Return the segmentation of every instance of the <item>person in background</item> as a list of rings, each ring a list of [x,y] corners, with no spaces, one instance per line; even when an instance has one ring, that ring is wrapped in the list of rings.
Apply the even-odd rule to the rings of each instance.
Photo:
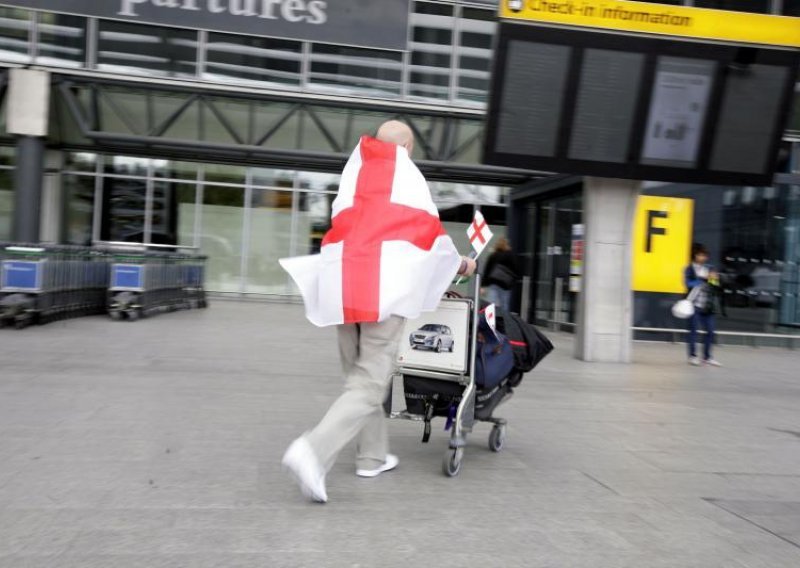
[[[500,237],[496,242],[494,249],[485,266],[483,273],[484,297],[488,302],[493,303],[506,311],[510,311],[511,296],[514,286],[520,277],[520,273],[516,257],[512,250],[507,237]]]
[[[684,281],[695,308],[694,313],[689,320],[688,346],[689,364],[699,366],[701,362],[697,356],[696,343],[699,328],[701,324],[706,331],[704,340],[703,359],[702,363],[710,366],[722,366],[719,362],[712,357],[712,349],[715,333],[715,309],[719,287],[719,275],[708,263],[709,256],[706,248],[702,244],[694,243],[691,250],[692,262],[684,269]]]

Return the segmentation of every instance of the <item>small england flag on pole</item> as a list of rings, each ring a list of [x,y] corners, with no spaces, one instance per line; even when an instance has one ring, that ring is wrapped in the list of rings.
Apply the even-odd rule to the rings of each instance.
[[[467,234],[471,244],[477,253],[476,258],[482,253],[484,249],[492,238],[493,234],[480,211],[476,211],[474,218],[467,230]]]

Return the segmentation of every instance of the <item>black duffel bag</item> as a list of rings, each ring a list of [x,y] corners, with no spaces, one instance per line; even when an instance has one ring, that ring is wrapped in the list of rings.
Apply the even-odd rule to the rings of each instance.
[[[498,331],[508,337],[514,353],[514,368],[521,373],[525,373],[536,367],[554,348],[549,339],[533,325],[526,322],[518,315],[504,310],[496,305],[496,326]],[[485,309],[487,303],[483,301],[481,307]]]

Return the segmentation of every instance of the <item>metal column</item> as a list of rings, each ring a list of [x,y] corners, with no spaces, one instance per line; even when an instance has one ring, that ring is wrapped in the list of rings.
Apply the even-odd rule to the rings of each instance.
[[[31,136],[18,136],[16,147],[15,190],[12,239],[17,242],[36,243],[40,241],[40,219],[44,165],[44,152],[45,146],[43,138]]]

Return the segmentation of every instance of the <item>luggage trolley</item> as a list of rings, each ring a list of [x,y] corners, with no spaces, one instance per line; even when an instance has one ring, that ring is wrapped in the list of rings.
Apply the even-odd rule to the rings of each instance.
[[[450,439],[443,458],[442,467],[444,474],[450,477],[458,475],[462,464],[467,434],[471,433],[476,420],[491,422],[493,426],[489,439],[489,448],[496,452],[502,448],[505,437],[506,420],[489,415],[476,419],[477,386],[475,380],[478,325],[480,315],[479,306],[480,275],[473,276],[474,286],[473,298],[444,298],[436,312],[423,314],[417,319],[407,321],[403,341],[398,357],[398,368],[394,376],[403,379],[406,404],[406,410],[389,412],[389,418],[425,422],[423,443],[428,441],[431,431],[431,419],[436,416],[445,416],[450,426]],[[427,380],[439,386],[440,392],[424,396],[408,392],[406,381]],[[442,414],[442,407],[437,405],[440,396],[447,414]],[[387,402],[391,407],[391,396]]]

